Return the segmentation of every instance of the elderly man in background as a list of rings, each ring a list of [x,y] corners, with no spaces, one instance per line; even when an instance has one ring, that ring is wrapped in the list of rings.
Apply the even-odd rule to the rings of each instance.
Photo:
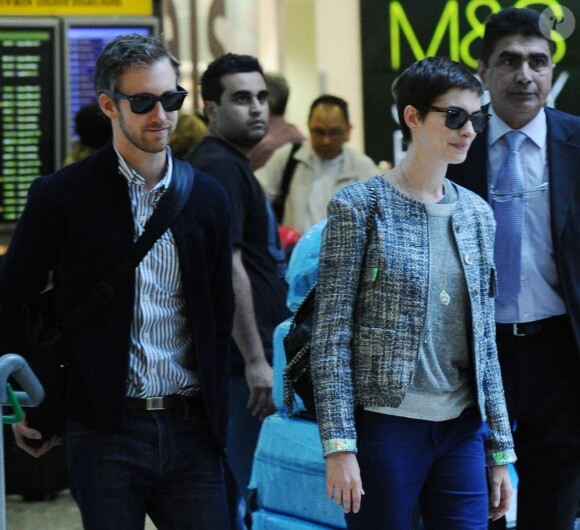
[[[310,140],[299,144],[288,144],[276,150],[266,165],[255,173],[271,201],[279,222],[283,225],[292,227],[301,233],[326,217],[327,203],[337,190],[350,183],[365,180],[378,173],[378,168],[369,157],[345,145],[349,139],[351,127],[347,102],[340,98],[332,95],[322,95],[313,102],[310,108],[308,122]]]

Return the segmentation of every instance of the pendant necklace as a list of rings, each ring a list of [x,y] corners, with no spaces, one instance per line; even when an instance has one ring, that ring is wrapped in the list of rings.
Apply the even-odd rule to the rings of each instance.
[[[411,197],[413,199],[423,203],[428,202],[426,200],[415,193],[411,188],[409,184],[409,181],[403,169],[402,163],[398,166],[400,175],[396,180],[397,183],[400,188],[407,192]],[[444,186],[443,188],[443,195],[444,193]]]
[[[444,272],[442,286],[441,290],[439,294],[439,300],[441,304],[446,306],[450,304],[451,298],[445,289],[446,288],[447,280],[448,266],[449,248],[452,242],[449,242],[446,247],[445,253],[444,268]]]
[[[451,300],[450,296],[443,287],[440,292],[439,296],[440,304],[448,306]]]
[[[400,175],[401,178],[397,179],[400,187],[410,195],[412,199],[416,200],[420,202],[426,202],[411,190],[408,184],[408,181],[401,164],[399,167]]]

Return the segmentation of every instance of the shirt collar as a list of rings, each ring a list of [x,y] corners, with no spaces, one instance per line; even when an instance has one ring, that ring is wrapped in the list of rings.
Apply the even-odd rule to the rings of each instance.
[[[543,106],[535,117],[523,127],[518,130],[526,134],[526,136],[534,142],[538,148],[543,149],[546,144],[547,131],[546,114]],[[490,103],[489,112],[493,115],[488,124],[488,146],[492,146],[502,137],[508,132],[513,130],[502,120],[495,113]]]
[[[317,167],[323,169],[327,168],[329,169],[339,167],[342,165],[344,158],[344,150],[342,150],[340,154],[335,157],[331,159],[322,159],[318,156],[314,150],[312,150],[312,164]]]
[[[145,178],[141,175],[132,167],[129,164],[120,153],[117,148],[113,145],[119,161],[119,171],[126,179],[129,185],[134,184],[132,185],[145,186]],[[167,159],[166,172],[162,178],[154,187],[151,191],[159,189],[167,189],[170,185],[172,174],[172,154],[170,148],[166,147],[167,155]]]

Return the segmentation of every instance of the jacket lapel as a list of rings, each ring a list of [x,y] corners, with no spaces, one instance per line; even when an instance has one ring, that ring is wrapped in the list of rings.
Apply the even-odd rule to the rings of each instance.
[[[488,201],[488,195],[487,168],[488,164],[487,147],[487,134],[479,134],[472,143],[468,156],[462,166],[462,172],[466,183],[466,187],[470,189]]]
[[[553,109],[546,108],[548,133],[548,154],[550,189],[550,201],[554,242],[555,246],[559,243],[564,227],[573,194],[575,182],[572,176],[576,173],[578,164],[580,164],[580,146],[572,142],[573,131],[561,120]]]

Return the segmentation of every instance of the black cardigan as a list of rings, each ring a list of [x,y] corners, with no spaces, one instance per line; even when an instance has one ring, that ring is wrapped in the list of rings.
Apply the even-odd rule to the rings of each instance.
[[[127,181],[118,171],[118,159],[112,145],[77,163],[34,181],[30,188],[27,204],[0,269],[0,352],[23,352],[19,306],[45,287],[50,270],[54,271],[56,315],[62,317],[127,253],[133,242],[134,230]],[[178,251],[188,318],[191,329],[206,410],[216,439],[223,448],[226,436],[228,390],[228,358],[234,306],[231,278],[231,235],[229,202],[223,188],[210,176],[196,170],[193,188],[187,204],[171,227]],[[128,349],[134,301],[134,275],[109,304],[99,311],[70,342],[71,356],[67,406],[67,416],[102,431],[114,432],[120,429],[125,408],[126,383],[128,370]]]

